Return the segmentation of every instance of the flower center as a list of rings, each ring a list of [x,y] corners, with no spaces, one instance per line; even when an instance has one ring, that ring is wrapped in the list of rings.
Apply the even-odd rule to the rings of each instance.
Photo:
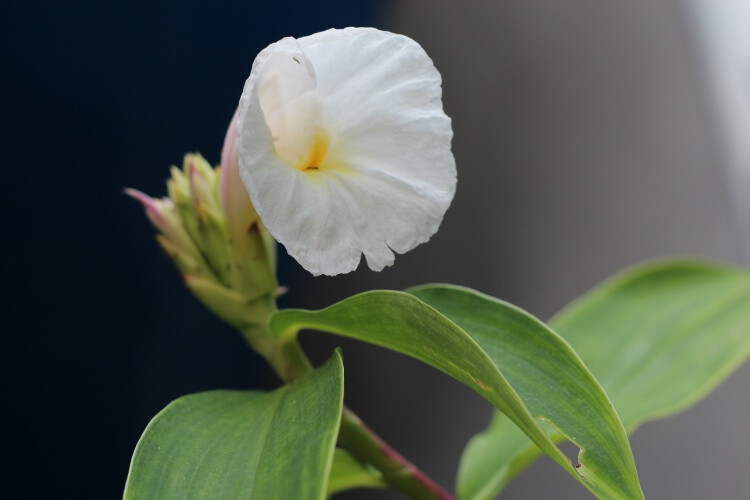
[[[313,67],[294,39],[284,39],[279,43],[264,67],[258,83],[258,98],[266,123],[270,130],[276,154],[288,165],[301,171],[311,173],[322,171],[346,170],[339,160],[341,156],[340,144],[334,140],[325,126],[323,103],[316,93],[317,82]]]
[[[296,168],[303,171],[311,171],[318,170],[323,167],[326,156],[328,152],[329,144],[327,135],[322,130],[315,132],[308,146],[306,155],[303,156],[295,165]]]

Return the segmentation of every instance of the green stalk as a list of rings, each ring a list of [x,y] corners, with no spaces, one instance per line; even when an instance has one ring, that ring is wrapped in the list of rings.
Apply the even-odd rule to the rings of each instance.
[[[352,411],[345,407],[343,412],[338,439],[338,444],[347,449],[356,458],[362,462],[371,465],[381,472],[385,482],[410,498],[418,500],[452,500],[453,496],[401,455],[365,425]],[[280,377],[287,383],[312,370],[312,366],[295,337],[290,340],[275,340],[268,350],[262,353]],[[252,336],[243,331],[243,336],[249,341],[250,337],[257,338],[257,329]],[[268,331],[266,339],[273,338]]]
[[[364,424],[352,411],[345,407],[343,413],[338,439],[338,443],[349,450],[356,458],[373,466],[381,472],[384,481],[394,488],[411,498],[422,500],[452,500],[453,496],[396,451]]]

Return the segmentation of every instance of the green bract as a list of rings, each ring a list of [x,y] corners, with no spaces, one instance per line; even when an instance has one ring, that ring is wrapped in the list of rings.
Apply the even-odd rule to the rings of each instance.
[[[167,182],[169,197],[160,199],[150,197],[136,190],[129,189],[125,192],[143,205],[150,220],[158,231],[157,241],[179,270],[186,285],[197,298],[216,315],[241,330],[246,338],[257,351],[267,356],[269,340],[263,327],[271,310],[275,308],[278,287],[275,276],[275,242],[254,212],[233,220],[230,225],[220,199],[219,186],[222,175],[221,169],[214,169],[200,154],[189,154],[184,157],[183,168],[171,167],[171,177]],[[248,211],[253,209],[247,200]]]
[[[600,382],[613,402],[628,432],[633,432],[642,422],[671,415],[695,403],[721,382],[750,355],[750,273],[744,270],[700,262],[679,261],[649,264],[624,273],[591,292],[565,309],[550,322],[578,353]],[[509,481],[539,455],[539,450],[504,415],[497,413],[488,429],[471,440],[462,458],[458,479],[459,497],[465,499],[492,499]]]

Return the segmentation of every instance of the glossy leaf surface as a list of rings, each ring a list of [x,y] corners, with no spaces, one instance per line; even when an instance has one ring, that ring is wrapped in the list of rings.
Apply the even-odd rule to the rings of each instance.
[[[301,329],[310,328],[337,334],[382,346],[413,357],[447,373],[479,393],[507,415],[541,448],[593,493],[607,498],[637,498],[642,496],[625,431],[602,389],[566,343],[540,321],[516,307],[469,290],[455,287],[428,287],[414,290],[410,293],[387,291],[368,292],[352,297],[320,311],[286,310],[275,313],[271,320],[271,329],[281,340],[294,338]],[[576,469],[551,440],[540,423],[541,419],[551,422],[583,449]],[[436,300],[443,296],[454,308],[441,314],[422,300]]]
[[[700,400],[750,356],[750,274],[745,270],[694,261],[675,261],[648,264],[624,273],[598,287],[562,311],[549,322],[575,349],[603,386],[617,409],[628,432],[632,432],[645,421],[668,416],[680,411]],[[462,458],[458,479],[459,497],[466,499],[493,498],[509,481],[539,455],[539,450],[504,415],[497,413],[488,429],[471,440]]]
[[[326,364],[292,383],[269,393],[242,391],[213,391],[188,395],[171,403],[151,421],[138,443],[133,457],[124,495],[125,499],[239,498],[324,499],[341,415],[343,396],[343,369],[340,356],[337,351]]]

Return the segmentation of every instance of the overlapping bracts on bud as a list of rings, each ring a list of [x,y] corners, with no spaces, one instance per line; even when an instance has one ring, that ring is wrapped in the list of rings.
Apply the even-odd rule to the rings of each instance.
[[[255,320],[253,310],[259,302],[266,308],[276,298],[277,288],[275,276],[272,239],[256,216],[244,214],[242,226],[229,226],[219,194],[222,170],[213,168],[200,154],[189,154],[185,156],[182,169],[173,166],[167,184],[168,198],[156,199],[134,189],[125,189],[126,193],[141,203],[149,219],[159,232],[156,237],[160,245],[182,273],[185,283],[198,298],[215,313],[232,324],[242,327]],[[256,321],[266,321],[259,317]]]

